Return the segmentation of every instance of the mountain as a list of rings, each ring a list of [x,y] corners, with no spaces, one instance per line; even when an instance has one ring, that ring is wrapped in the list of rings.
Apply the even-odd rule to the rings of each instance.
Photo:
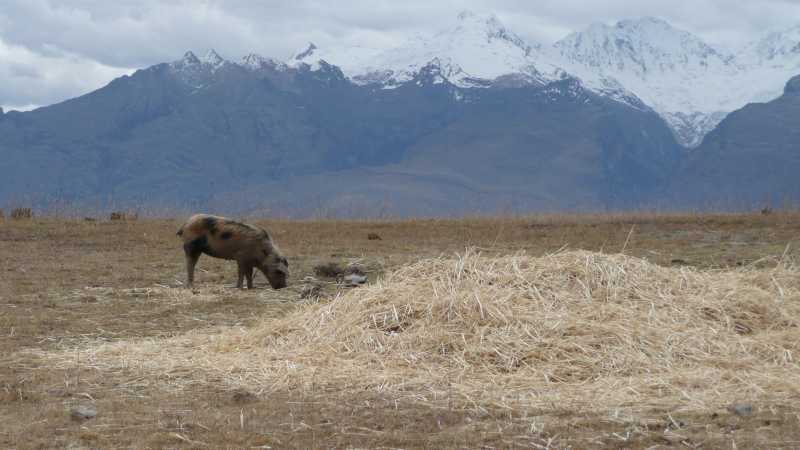
[[[800,69],[800,25],[786,29],[769,32],[761,39],[749,45],[738,55],[738,59],[744,64],[751,67],[763,66],[782,69],[787,67],[791,69]]]
[[[729,115],[718,127],[708,135],[701,147],[691,153],[678,171],[670,189],[678,203],[703,207],[708,206],[720,208],[745,208],[771,206],[782,206],[786,201],[795,206],[800,196],[800,183],[797,178],[800,171],[800,130],[797,119],[800,115],[800,75],[789,81],[782,97],[767,103],[750,105]]]
[[[597,24],[580,33],[574,33],[554,45],[566,70],[592,83],[598,83],[607,78],[614,79],[659,113],[670,125],[681,143],[690,147],[698,145],[703,136],[714,128],[727,112],[742,106],[748,101],[747,95],[720,88],[726,79],[734,78],[739,70],[732,57],[716,50],[692,34],[676,29],[662,19],[646,18],[638,20],[626,20],[613,25]]]
[[[769,101],[780,96],[785,82],[800,71],[798,48],[800,44],[800,27],[773,32],[736,54],[718,49],[692,34],[674,27],[664,20],[650,17],[621,21],[613,25],[593,24],[585,30],[573,33],[551,46],[529,43],[503,25],[496,16],[461,12],[451,25],[439,32],[416,37],[395,48],[383,49],[360,47],[317,48],[314,44],[294,58],[290,64],[307,66],[314,70],[321,61],[340,67],[345,75],[356,84],[370,84],[391,88],[412,78],[423,67],[429,64],[437,65],[446,79],[459,87],[487,87],[497,80],[512,77],[518,82],[545,84],[567,77],[579,78],[587,88],[600,95],[637,107],[643,105],[657,112],[668,124],[681,144],[689,149],[699,146],[703,139],[727,114],[753,102]]]
[[[682,151],[656,113],[600,96],[568,77],[546,84],[504,80],[487,87],[463,87],[450,82],[439,63],[427,64],[404,83],[397,78],[391,90],[354,82],[337,67],[322,61],[315,67],[286,64],[251,54],[240,63],[227,62],[211,51],[200,58],[190,52],[178,61],[145,68],[84,96],[30,112],[5,114],[0,121],[0,178],[0,204],[21,203],[44,205],[55,200],[78,205],[151,206],[206,208],[228,212],[271,211],[280,214],[305,215],[329,209],[341,214],[374,215],[378,210],[412,215],[544,209],[563,210],[621,208],[640,204],[664,186]]]
[[[460,87],[477,87],[486,86],[499,77],[512,74],[523,74],[540,83],[558,79],[554,74],[555,68],[545,62],[540,62],[544,71],[538,70],[534,63],[543,57],[539,47],[527,44],[523,39],[506,28],[495,15],[480,16],[468,11],[463,11],[457,15],[455,22],[445,29],[429,36],[415,36],[396,48],[383,50],[366,47],[344,47],[327,49],[319,48],[313,44],[292,59],[294,65],[308,65],[313,71],[321,61],[340,67],[346,75],[358,84],[379,84],[385,87],[393,87],[413,79],[424,66],[435,65],[448,81]]]
[[[794,76],[800,74],[800,25],[792,28],[768,32],[763,38],[748,45],[736,55],[736,60],[744,69],[746,76],[734,87],[751,93],[751,102],[756,103],[770,102],[780,96],[787,81]]]
[[[750,204],[779,196],[800,197],[790,173],[795,169],[794,130],[796,78],[783,89],[791,75],[800,72],[800,27],[774,32],[736,53],[726,53],[659,19],[648,18],[594,25],[549,46],[528,43],[496,18],[464,12],[440,32],[414,38],[391,50],[362,47],[323,48],[312,44],[287,61],[250,54],[233,63],[212,50],[198,56],[189,51],[178,60],[143,69],[78,98],[25,113],[0,111],[0,203],[43,206],[58,202],[98,207],[151,206],[203,208],[232,213],[260,211],[286,215],[307,215],[327,211],[339,215],[374,215],[378,212],[411,215],[435,215],[471,212],[601,210],[660,205],[676,207],[734,200]]]

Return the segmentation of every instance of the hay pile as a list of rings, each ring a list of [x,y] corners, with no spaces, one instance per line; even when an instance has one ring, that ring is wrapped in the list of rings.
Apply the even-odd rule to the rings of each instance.
[[[633,257],[577,251],[538,257],[519,255],[489,259],[473,252],[455,258],[426,260],[397,270],[375,284],[349,292],[328,303],[308,305],[280,319],[266,320],[258,327],[193,332],[176,338],[103,344],[87,348],[81,355],[82,363],[110,373],[124,371],[131,379],[156,379],[166,387],[181,388],[194,383],[221,383],[232,388],[246,388],[262,394],[289,389],[371,392],[429,402],[445,399],[461,406],[548,407],[646,410],[665,408],[704,410],[719,408],[735,400],[786,402],[800,394],[800,272],[783,263],[770,270],[745,268],[731,271],[699,271],[688,268],[664,268]],[[75,351],[51,355],[64,369],[75,364]]]

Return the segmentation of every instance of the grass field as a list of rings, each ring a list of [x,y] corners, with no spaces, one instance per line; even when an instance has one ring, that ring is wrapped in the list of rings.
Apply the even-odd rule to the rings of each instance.
[[[274,292],[259,274],[254,291],[234,289],[236,264],[201,256],[194,291],[183,289],[184,259],[176,232],[181,220],[93,221],[56,218],[0,221],[0,448],[752,448],[800,448],[800,371],[794,350],[800,346],[800,294],[800,213],[779,213],[767,215],[613,215],[390,221],[253,221],[268,228],[290,261],[290,288]],[[659,315],[666,328],[651,336],[671,343],[669,318],[697,325],[709,348],[667,358],[659,370],[670,371],[684,359],[716,371],[681,375],[686,385],[594,401],[581,401],[598,389],[615,390],[600,374],[628,370],[625,385],[634,390],[640,380],[635,361],[614,356],[619,347],[591,347],[620,365],[606,366],[599,360],[553,377],[527,380],[538,368],[495,370],[479,373],[484,356],[464,356],[464,376],[434,373],[441,368],[454,369],[444,358],[408,363],[408,384],[400,383],[394,347],[386,346],[385,360],[374,351],[347,347],[357,335],[321,322],[319,334],[297,325],[323,311],[347,320],[347,308],[325,309],[349,300],[355,314],[379,304],[394,305],[382,293],[408,296],[405,304],[425,304],[433,294],[412,298],[427,287],[426,273],[466,258],[477,275],[468,281],[487,296],[503,292],[509,267],[534,267],[550,254],[565,255],[558,265],[582,258],[626,269],[616,279],[625,296],[657,293],[671,302],[681,301],[682,283],[666,284],[672,276],[705,283],[691,295],[708,295],[714,310],[688,307]],[[323,278],[321,299],[300,298],[316,265],[333,262],[365,267],[372,286],[349,289]],[[598,302],[596,317],[593,306],[568,309],[590,331],[606,322],[619,340],[626,340],[624,309],[610,311]],[[241,365],[239,358],[272,358],[277,347],[312,355],[319,362],[296,373],[256,361]],[[466,347],[484,345],[466,336],[515,329],[495,324],[492,314],[504,314],[483,299],[487,310],[448,309],[475,316],[463,338]],[[69,413],[76,405],[92,405],[98,416],[88,420],[74,420]],[[564,303],[586,268],[573,267],[574,276],[563,280]],[[431,337],[412,323],[393,324],[388,335],[414,329],[420,340]],[[439,325],[436,314],[413,316],[433,334]],[[565,366],[550,353],[540,355],[542,368]],[[752,281],[741,298],[723,284]],[[590,286],[574,301],[595,300],[600,290]],[[536,321],[517,308],[517,321],[504,317],[504,324]],[[526,400],[525,391],[544,390],[541,401]],[[781,298],[780,305],[761,306],[761,296]],[[542,267],[537,273],[555,281],[559,272]],[[552,289],[557,300],[562,287],[543,282],[536,289]],[[753,409],[737,415],[727,407],[740,403]],[[604,258],[576,250],[633,256]],[[430,387],[420,383],[423,367],[430,372]],[[367,378],[375,372],[386,378],[384,386]],[[731,317],[717,328],[710,318]],[[626,275],[644,276],[628,287]],[[461,321],[441,323],[450,332]],[[747,361],[727,360],[727,355],[739,355]],[[421,291],[403,291],[404,284]]]

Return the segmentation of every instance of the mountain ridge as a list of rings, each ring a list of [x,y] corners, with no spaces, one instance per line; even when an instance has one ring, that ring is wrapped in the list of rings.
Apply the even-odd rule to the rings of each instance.
[[[648,19],[596,26],[592,36],[574,34],[560,46],[576,57],[568,71],[552,62],[554,50],[526,44],[495,17],[465,15],[435,43],[413,39],[404,52],[386,56],[373,49],[340,66],[324,58],[327,53],[313,44],[287,62],[250,53],[234,63],[211,50],[139,70],[85,95],[26,113],[11,112],[0,115],[0,202],[45,205],[54,201],[97,203],[113,198],[115,205],[186,205],[235,213],[278,210],[308,216],[310,206],[370,210],[389,201],[397,214],[448,214],[510,211],[597,211],[658,206],[675,207],[724,196],[751,204],[775,191],[800,198],[794,187],[796,139],[792,118],[796,116],[800,77],[783,82],[780,97],[727,112],[690,106],[687,113],[667,108],[686,100],[697,89],[728,79],[711,77],[705,84],[675,75],[687,70],[698,76],[730,71],[729,91],[737,91],[745,60],[715,51],[687,33],[676,33],[666,21]],[[769,79],[758,94],[770,98],[769,90],[795,62],[792,32],[770,37],[758,51],[771,63],[750,70]],[[655,102],[651,92],[636,93],[654,79],[664,84],[662,95],[673,94],[675,104]],[[678,140],[702,127],[711,130],[693,151]],[[394,59],[382,71],[366,64],[365,56]],[[583,63],[601,68],[588,74],[574,68]],[[651,33],[658,47],[637,38]],[[752,193],[736,183],[752,179]],[[666,32],[673,40],[656,38]],[[367,69],[359,75],[356,62]]]
[[[522,74],[539,83],[552,82],[567,76],[579,78],[594,91],[620,101],[635,97],[659,113],[674,131],[679,142],[690,149],[699,146],[703,139],[727,114],[752,102],[769,101],[781,95],[783,86],[788,79],[800,72],[800,60],[771,58],[769,68],[763,65],[764,59],[745,57],[745,52],[730,54],[709,44],[688,32],[674,27],[662,19],[650,17],[622,20],[613,25],[597,24],[573,33],[549,47],[527,44],[493,15],[483,16],[460,13],[455,24],[424,38],[410,41],[396,48],[382,51],[365,47],[317,49],[311,54],[297,54],[292,64],[307,64],[313,71],[320,60],[341,67],[344,73],[357,83],[378,85],[389,88],[412,77],[414,72],[436,58],[455,84],[464,87],[486,86],[501,75]],[[784,32],[765,35],[751,52],[769,52],[765,48],[781,48],[772,53],[791,56],[794,46],[800,47],[800,32],[793,43],[794,33]],[[493,45],[492,35],[509,36],[514,45]],[[459,42],[458,48],[442,41]]]
[[[343,205],[353,201],[361,209],[373,209],[388,200],[397,214],[498,212],[503,204],[522,210],[603,209],[643,203],[664,184],[681,151],[662,119],[647,108],[635,108],[589,91],[578,79],[568,77],[546,84],[514,79],[479,87],[459,87],[450,81],[439,62],[419,68],[414,77],[387,90],[353,82],[336,66],[321,62],[315,69],[305,65],[294,67],[251,56],[240,63],[222,63],[209,52],[205,58],[188,53],[177,62],[159,64],[116,79],[96,92],[27,113],[5,114],[0,121],[0,178],[0,203],[24,202],[38,207],[55,201],[98,205],[112,198],[115,205],[186,205],[232,212],[275,210],[303,217],[318,205]]]

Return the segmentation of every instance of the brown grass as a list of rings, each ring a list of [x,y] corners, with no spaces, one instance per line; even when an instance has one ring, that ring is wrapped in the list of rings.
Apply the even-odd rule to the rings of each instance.
[[[33,215],[31,208],[16,208],[12,210],[10,216],[11,219],[19,220],[24,219],[32,219]]]
[[[133,221],[138,220],[138,212],[122,211],[114,211],[116,212],[111,212],[109,216],[109,220],[114,221]]]
[[[183,260],[174,232],[179,221],[95,222],[55,219],[7,222],[0,224],[0,399],[0,448],[178,448],[315,447],[490,448],[652,448],[683,447],[794,448],[800,440],[798,409],[797,323],[800,282],[795,264],[800,223],[796,215],[718,216],[475,219],[390,222],[263,222],[290,257],[293,283],[288,290],[231,290],[236,268],[219,260],[200,259],[197,290],[182,290]],[[314,265],[329,260],[368,266],[373,284],[350,291],[326,282],[320,302],[299,299]],[[84,402],[97,406],[98,417],[81,423],[70,420],[68,408]],[[740,418],[727,409],[734,401],[754,405],[754,415]],[[382,241],[368,240],[369,232],[381,233]]]

